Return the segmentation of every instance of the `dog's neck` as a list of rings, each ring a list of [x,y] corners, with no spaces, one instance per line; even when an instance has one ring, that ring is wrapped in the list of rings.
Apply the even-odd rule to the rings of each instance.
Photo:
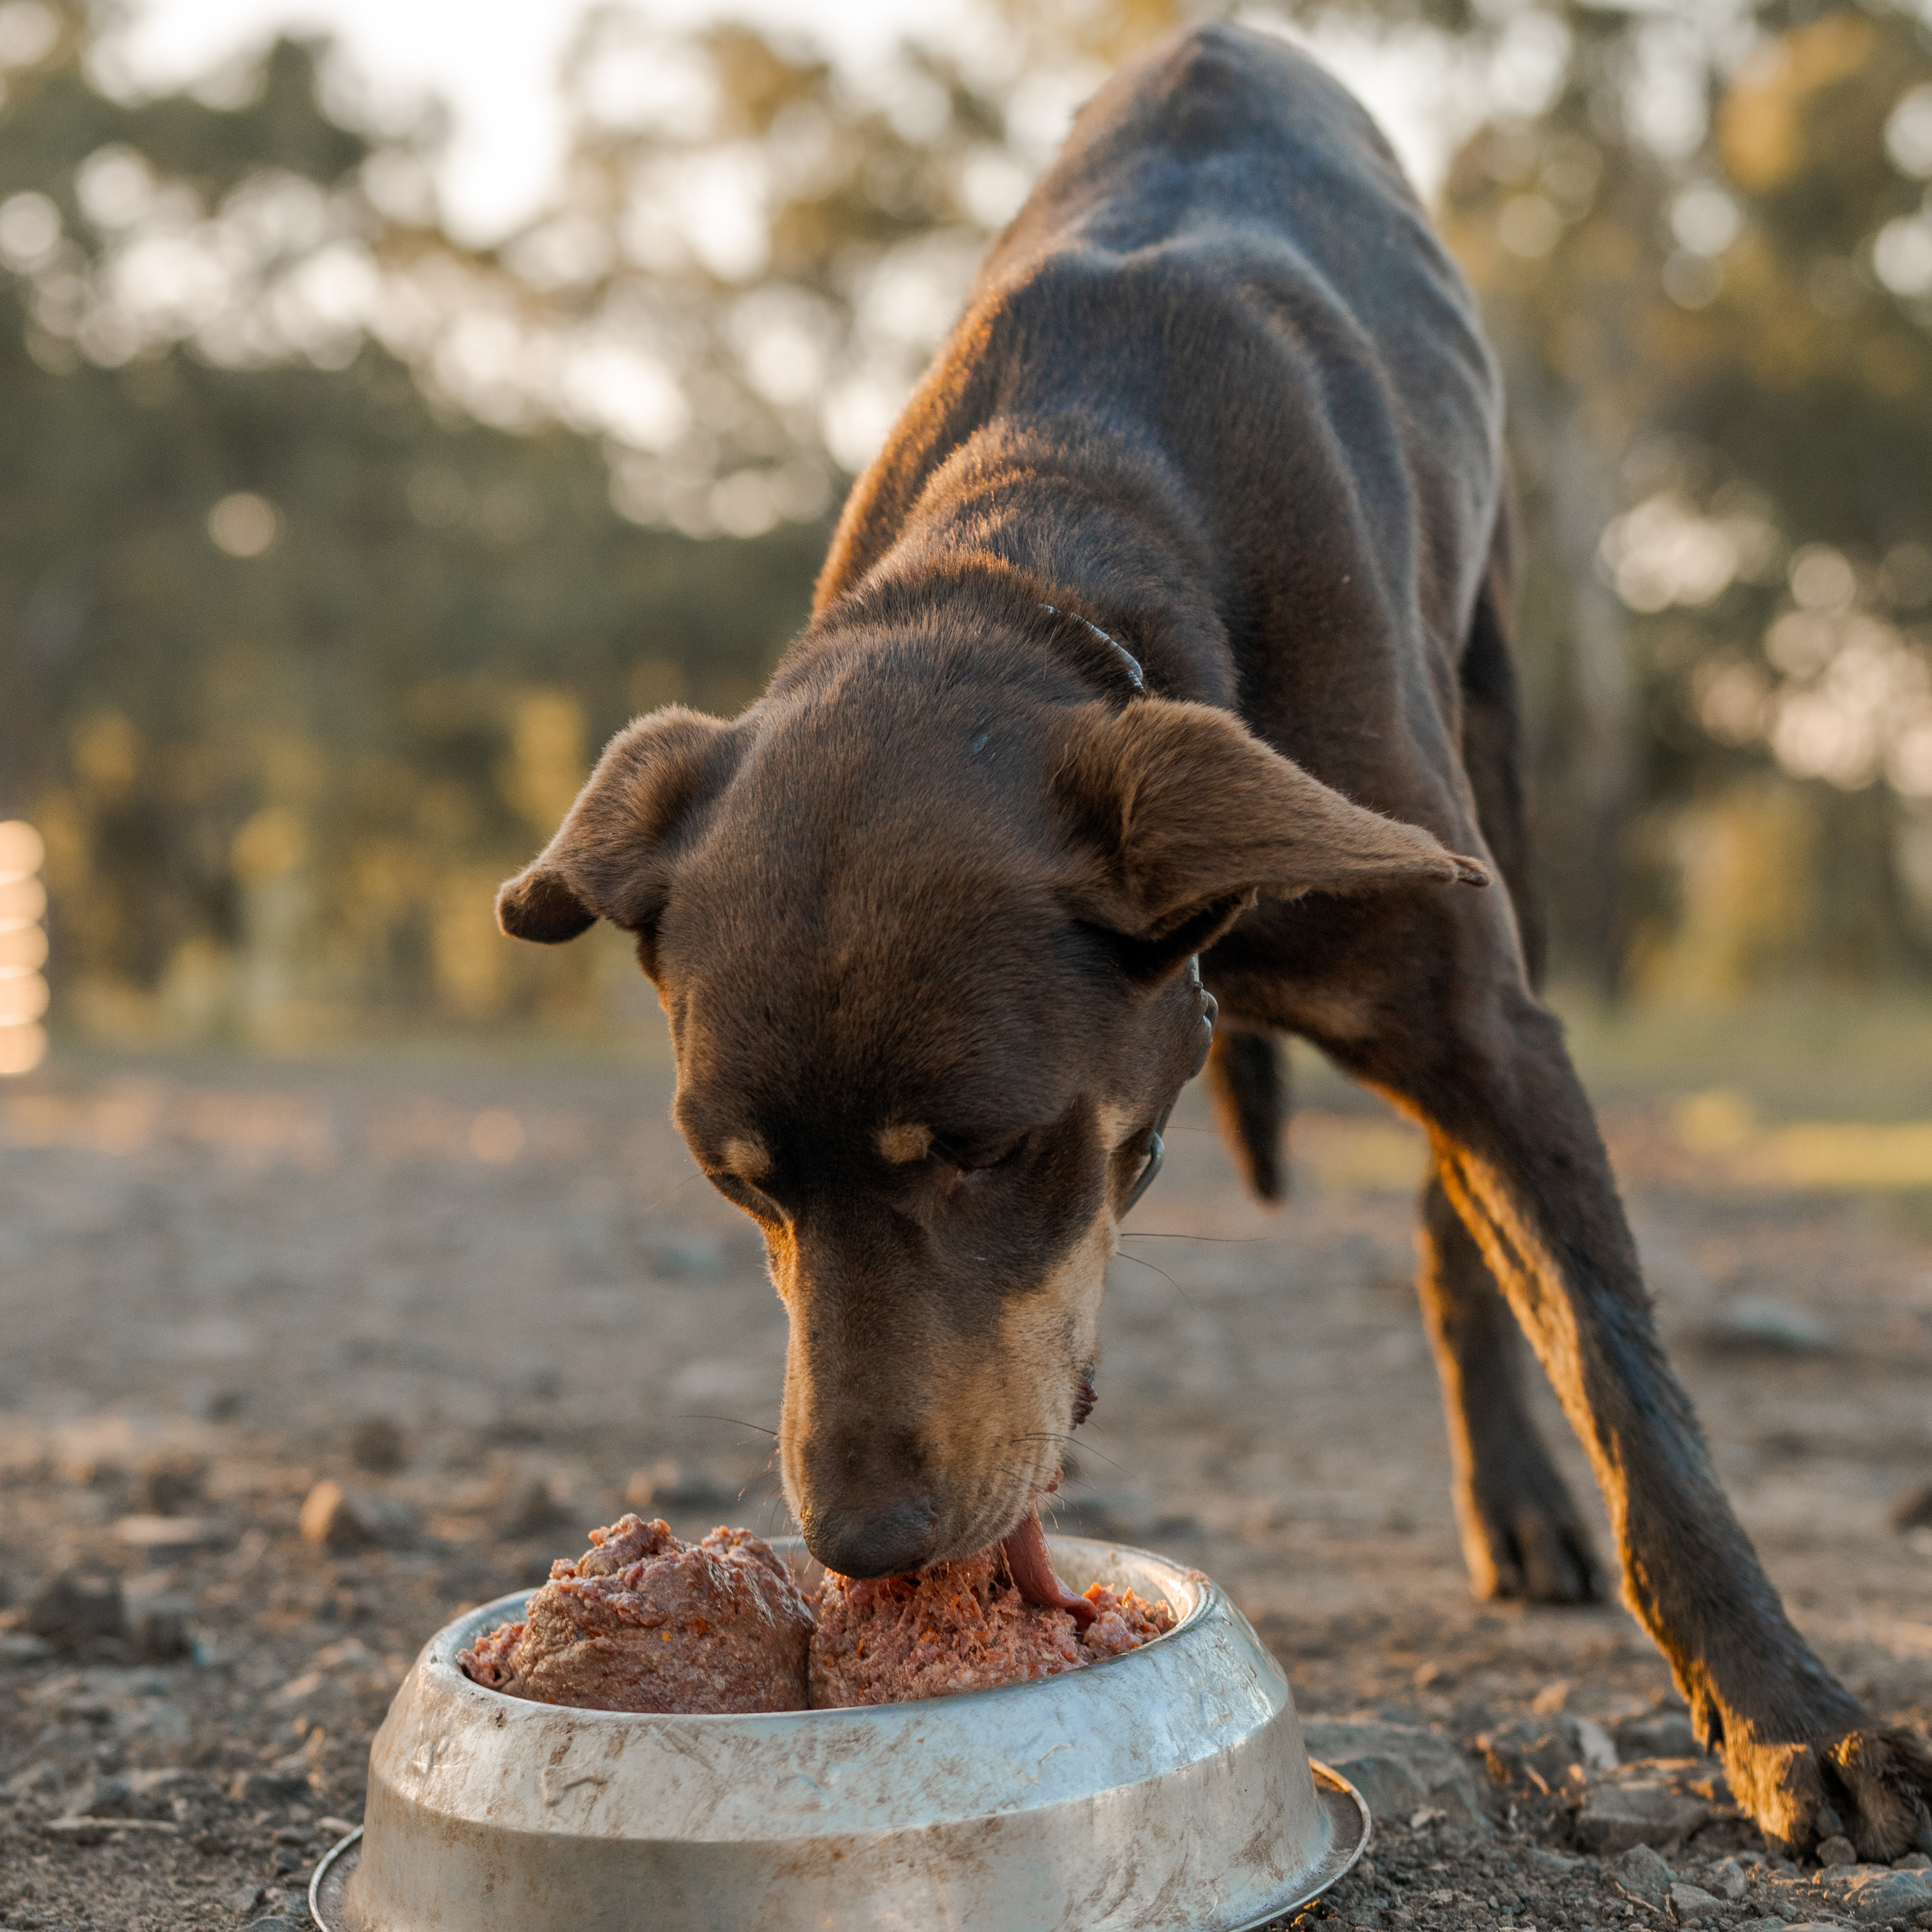
[[[992,592],[1016,614],[1044,610],[1054,632],[1084,637],[1111,661],[1103,683],[1124,674],[1132,689],[1228,706],[1236,700],[1234,663],[1216,606],[1209,545],[1188,518],[1176,518],[1177,482],[1154,458],[1087,436],[1069,445],[991,425],[968,440],[928,480],[916,502],[893,518],[879,489],[862,484],[848,507],[818,589],[814,634],[934,613],[958,597],[977,606]]]

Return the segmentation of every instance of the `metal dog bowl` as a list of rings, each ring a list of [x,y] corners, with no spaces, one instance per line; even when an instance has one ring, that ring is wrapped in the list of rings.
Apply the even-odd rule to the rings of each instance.
[[[470,1682],[455,1664],[458,1652],[521,1610],[530,1592],[506,1596],[450,1624],[424,1646],[373,1743],[364,1833],[337,1846],[316,1873],[310,1904],[322,1932],[519,1932],[544,1922],[610,1932],[805,1932],[972,1928],[973,1932],[1241,1932],[1306,1901],[1340,1877],[1367,1844],[1369,1814],[1352,1786],[1309,1763],[1286,1678],[1220,1588],[1152,1554],[1082,1538],[1048,1539],[1057,1571],[1076,1591],[1096,1581],[1168,1601],[1180,1619],[1172,1632],[1137,1651],[1047,1680],[937,1699],[850,1709],[737,1715],[610,1714],[524,1702]],[[800,1543],[775,1544],[808,1592],[819,1574]]]

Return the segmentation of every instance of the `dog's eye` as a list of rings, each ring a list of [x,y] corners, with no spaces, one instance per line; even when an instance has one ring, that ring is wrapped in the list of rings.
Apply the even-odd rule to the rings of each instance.
[[[1015,1162],[1027,1147],[1030,1136],[1023,1133],[1010,1140],[990,1147],[979,1148],[949,1155],[950,1162],[962,1178],[985,1174]]]
[[[706,1177],[721,1194],[762,1223],[778,1223],[784,1218],[773,1202],[758,1189],[730,1172],[706,1170]]]

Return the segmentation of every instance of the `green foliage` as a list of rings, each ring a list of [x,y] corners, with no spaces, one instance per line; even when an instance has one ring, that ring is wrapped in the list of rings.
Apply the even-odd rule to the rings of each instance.
[[[1173,0],[1020,8],[970,60],[913,46],[856,76],[810,45],[728,25],[680,33],[619,5],[587,14],[566,78],[573,145],[556,205],[498,248],[470,248],[439,225],[419,146],[340,127],[318,104],[316,48],[278,44],[244,104],[111,99],[86,80],[87,16],[63,12],[57,44],[6,77],[0,134],[0,811],[30,816],[48,836],[58,1024],[278,1039],[398,1022],[592,1018],[635,973],[610,946],[544,954],[494,938],[491,889],[554,825],[603,736],[632,712],[676,698],[728,713],[749,700],[802,611],[830,503],[950,324],[984,244],[1048,156],[1054,115],[1179,17]],[[1530,544],[1521,634],[1560,964],[1601,984],[1714,997],[1799,975],[1852,980],[1924,971],[1932,940],[1932,56],[1923,29],[1878,4],[1686,12],[1393,0],[1332,16],[1460,37],[1460,56],[1533,42],[1558,50],[1558,85],[1533,113],[1496,114],[1456,160],[1442,218],[1484,298],[1506,370]],[[1658,104],[1688,74],[1690,113],[1662,134]]]
[[[1449,234],[1481,288],[1511,382],[1518,461],[1534,534],[1523,639],[1538,700],[1539,784],[1551,829],[1552,882],[1570,966],[1660,991],[1722,994],[1798,974],[1850,980],[1925,970],[1932,901],[1916,877],[1932,804],[1932,234],[1920,212],[1932,146],[1900,160],[1899,116],[1931,112],[1932,43],[1910,19],[1844,6],[1786,28],[1778,8],[1703,71],[1712,112],[1702,139],[1666,153],[1630,130],[1631,34],[1582,19],[1562,91],[1534,125],[1492,124],[1460,157],[1445,197]],[[1720,902],[1733,908],[1724,934],[1712,924]]]
[[[550,962],[497,940],[489,915],[494,886],[552,830],[603,738],[635,710],[679,698],[728,712],[748,701],[802,610],[823,532],[792,529],[751,542],[703,542],[634,526],[611,508],[608,466],[596,442],[556,426],[519,436],[434,408],[401,363],[366,342],[344,366],[220,367],[186,346],[154,346],[112,368],[85,358],[46,327],[46,271],[0,290],[0,408],[9,450],[0,503],[0,808],[34,819],[48,837],[57,1021],[118,1031],[224,1030],[283,1038],[406,1014],[462,1018],[586,1006],[598,958]],[[338,180],[364,150],[316,107],[310,55],[285,44],[271,57],[262,98],[230,113],[180,98],[123,110],[88,89],[69,62],[12,94],[1,122],[6,190],[48,193],[67,217],[73,278],[98,274],[100,249],[72,188],[80,164],[110,143],[177,162],[206,202],[258,177],[261,157],[319,181]],[[254,500],[236,556],[216,542],[237,496]]]

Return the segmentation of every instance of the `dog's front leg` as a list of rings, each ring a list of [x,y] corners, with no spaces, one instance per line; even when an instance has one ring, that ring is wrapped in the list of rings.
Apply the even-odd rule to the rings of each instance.
[[[1384,1006],[1404,1016],[1372,1043],[1336,1042],[1337,1057],[1412,1107],[1432,1131],[1441,1182],[1534,1347],[1596,1468],[1616,1536],[1628,1602],[1666,1654],[1701,1736],[1724,1757],[1734,1794],[1774,1842],[1801,1852],[1842,1829],[1867,1858],[1889,1859],[1932,1838],[1932,1753],[1914,1732],[1880,1728],[1820,1663],[1792,1626],[1717,1481],[1689,1401],[1664,1355],[1604,1150],[1554,1019],[1521,988],[1471,974],[1448,1014],[1423,998]]]

